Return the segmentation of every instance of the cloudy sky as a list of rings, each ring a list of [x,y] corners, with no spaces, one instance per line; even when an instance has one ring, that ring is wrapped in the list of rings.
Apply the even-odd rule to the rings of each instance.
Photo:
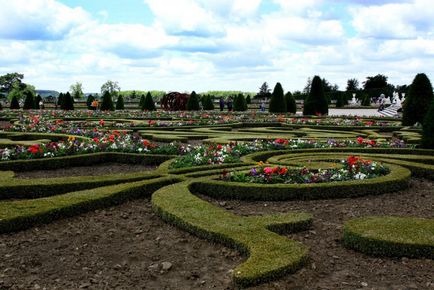
[[[286,91],[303,89],[307,78],[317,74],[344,89],[347,78],[357,78],[361,82],[367,77],[379,73],[387,75],[392,84],[410,84],[416,73],[425,72],[434,82],[434,10],[430,0],[243,0],[0,0],[0,74],[11,72],[25,73],[25,82],[35,85],[39,89],[52,89],[66,91],[73,82],[82,82],[85,92],[99,92],[102,83],[108,80],[118,81],[122,89],[161,90],[234,90],[257,91],[264,80],[273,86],[279,80]]]

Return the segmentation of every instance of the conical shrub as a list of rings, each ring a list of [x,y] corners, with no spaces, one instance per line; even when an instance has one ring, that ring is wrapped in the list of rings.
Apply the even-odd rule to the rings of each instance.
[[[418,122],[422,124],[424,121],[425,116],[432,101],[434,99],[433,94],[433,88],[429,79],[424,73],[419,73],[421,74],[417,74],[411,85],[403,106],[403,110],[402,125],[407,126],[411,126]]]
[[[145,97],[143,102],[142,109],[143,110],[151,111],[155,111],[156,109],[155,103],[152,96],[150,92],[148,92]]]
[[[303,111],[303,115],[328,115],[328,102],[325,96],[323,86],[323,82],[319,76],[315,76],[312,81],[310,91],[308,96],[305,101]]]
[[[187,104],[187,110],[190,111],[195,111],[200,110],[199,98],[195,91],[193,91],[188,99]]]
[[[434,100],[433,100],[426,115],[423,123],[422,138],[421,144],[423,148],[425,148],[434,149]]]
[[[20,107],[18,99],[16,95],[14,95],[11,100],[10,107],[10,109],[20,109]]]
[[[114,111],[114,106],[110,92],[106,91],[105,91],[102,98],[101,108],[100,106],[101,111]]]
[[[287,108],[287,112],[290,113],[295,114],[297,110],[296,101],[291,92],[288,91],[285,95],[285,97]]]
[[[116,103],[116,110],[124,110],[124,103],[122,95],[119,95]]]
[[[280,83],[276,83],[276,84],[272,93],[269,105],[269,112],[276,113],[283,113],[287,112],[287,108],[285,99],[283,89]]]

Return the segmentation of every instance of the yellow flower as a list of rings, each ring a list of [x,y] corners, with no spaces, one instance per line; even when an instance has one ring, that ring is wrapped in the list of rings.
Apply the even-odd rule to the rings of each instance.
[[[68,138],[68,142],[69,140],[71,142],[72,140],[72,142],[75,141],[76,137],[74,136],[69,136]]]
[[[256,164],[259,166],[264,166],[264,165],[263,161],[261,161]]]

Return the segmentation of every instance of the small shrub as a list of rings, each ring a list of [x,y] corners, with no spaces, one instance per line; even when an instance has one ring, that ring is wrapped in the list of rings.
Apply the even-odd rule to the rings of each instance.
[[[294,97],[292,96],[291,92],[288,91],[285,95],[285,97],[287,108],[287,112],[295,114],[297,110],[296,101]]]
[[[34,97],[32,92],[28,90],[26,90],[24,94],[25,94],[25,101],[23,107],[24,110],[28,110],[36,108],[35,107],[35,102]]]
[[[105,91],[102,98],[101,108],[99,108],[103,111],[114,111],[114,106],[110,92],[106,91]]]
[[[245,99],[243,95],[241,94],[237,94],[239,95],[235,96],[233,105],[234,107],[234,111],[246,111],[247,109],[247,104]]]
[[[142,106],[142,110],[153,111],[157,110],[156,109],[155,103],[152,96],[150,92],[147,93]]]
[[[204,96],[203,96],[201,101],[203,109],[206,110],[214,110],[214,105],[212,99],[210,95],[206,95]]]
[[[116,110],[124,110],[124,103],[122,95],[119,95],[116,103]]]
[[[199,98],[195,91],[193,91],[188,99],[187,104],[187,110],[190,111],[196,111],[200,110],[199,99]]]
[[[20,109],[19,101],[18,100],[17,96],[14,95],[12,98],[10,105],[10,109]]]
[[[89,95],[87,98],[86,104],[88,109],[91,110],[95,109],[91,106],[92,104],[92,102],[96,99],[92,96],[94,95]]]

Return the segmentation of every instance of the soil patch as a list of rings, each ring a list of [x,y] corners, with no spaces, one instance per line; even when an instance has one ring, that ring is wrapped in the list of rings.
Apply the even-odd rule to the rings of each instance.
[[[15,172],[15,178],[50,178],[70,176],[95,176],[111,174],[129,173],[133,172],[146,171],[151,171],[156,169],[156,166],[133,164],[109,163],[102,164],[98,164],[91,166],[70,167],[52,170],[43,170],[33,171],[19,172]]]

